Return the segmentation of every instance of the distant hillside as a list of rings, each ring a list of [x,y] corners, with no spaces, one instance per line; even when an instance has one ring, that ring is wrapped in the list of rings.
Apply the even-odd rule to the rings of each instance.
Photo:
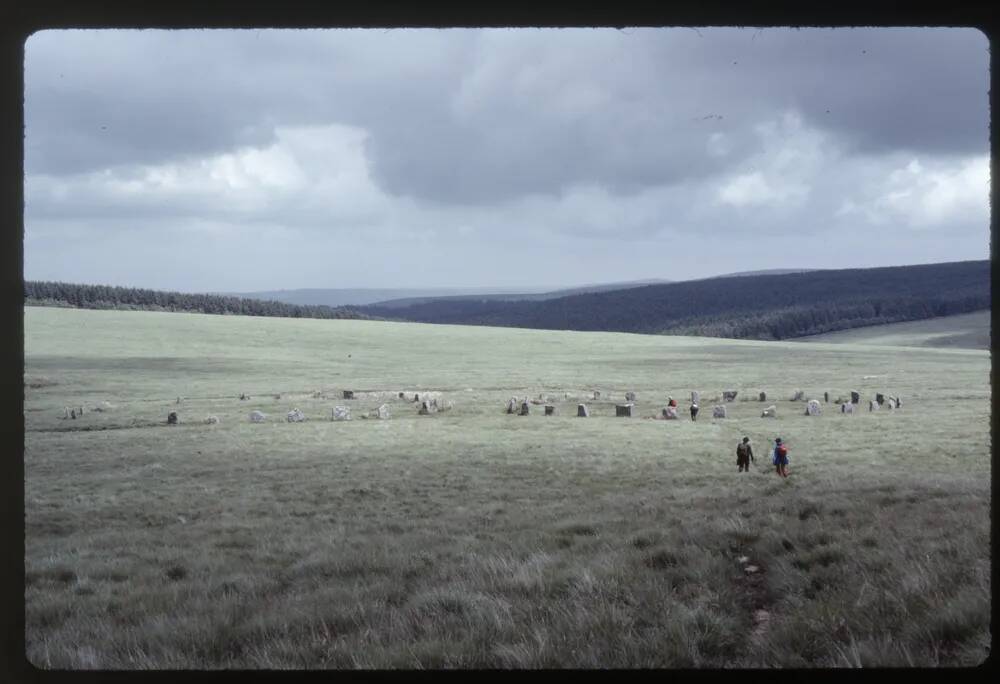
[[[494,301],[543,300],[574,294],[627,288],[647,284],[672,282],[668,280],[657,279],[615,283],[595,284],[550,291],[534,288],[511,289],[496,287],[472,288],[402,288],[392,289],[370,288],[314,288],[236,293],[220,293],[225,296],[277,301],[300,305],[355,306],[374,304],[387,307],[408,306],[440,299],[468,299]]]
[[[499,293],[494,290],[490,293],[474,293],[458,295],[434,297],[412,297],[376,302],[374,306],[393,308],[405,307],[437,301],[540,301],[578,294],[626,289],[649,284],[665,284],[673,281],[662,279],[651,279],[623,282],[586,285],[577,287],[538,293],[525,292],[513,293]]]
[[[369,288],[309,288],[297,289],[235,293],[221,293],[225,296],[285,302],[292,304],[318,306],[353,306],[379,303],[387,300],[404,299],[412,300],[451,296],[480,295],[492,295],[506,292],[501,288],[419,288],[407,289],[403,288],[391,289]],[[509,293],[518,292],[510,289]]]
[[[348,308],[333,308],[325,306],[301,306],[275,301],[266,301],[206,294],[193,294],[124,287],[32,281],[25,281],[25,304],[37,306],[56,306],[97,309],[145,310],[284,317],[334,319],[357,319],[371,317]]]
[[[991,337],[991,309],[970,313],[932,318],[916,321],[871,326],[797,338],[796,342],[847,343],[852,344],[974,349],[989,349]]]
[[[745,271],[723,274],[711,277],[714,278],[726,278],[742,276],[775,275],[781,275],[812,272],[818,269],[764,269],[766,270]]]
[[[569,296],[539,301],[440,300],[398,309],[377,306],[359,307],[365,313],[401,320],[440,323],[484,325],[548,329],[680,334],[749,339],[786,339],[837,330],[982,310],[990,307],[990,262],[986,260],[925,265],[863,269],[824,270],[780,275],[731,276]]]

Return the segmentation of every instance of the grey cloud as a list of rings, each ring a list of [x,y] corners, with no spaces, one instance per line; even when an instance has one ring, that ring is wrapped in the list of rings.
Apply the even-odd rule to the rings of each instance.
[[[760,150],[752,127],[786,107],[800,109],[811,125],[830,129],[861,151],[901,148],[933,152],[983,152],[986,148],[988,57],[985,37],[973,30],[771,29],[629,30],[571,30],[255,32],[44,32],[29,39],[26,63],[27,171],[65,173],[120,164],[149,163],[272,142],[274,125],[342,122],[365,127],[371,133],[367,146],[375,179],[390,193],[446,203],[488,204],[532,193],[556,194],[575,183],[599,183],[622,192],[714,174]],[[708,136],[726,133],[731,149],[727,156],[707,155]]]

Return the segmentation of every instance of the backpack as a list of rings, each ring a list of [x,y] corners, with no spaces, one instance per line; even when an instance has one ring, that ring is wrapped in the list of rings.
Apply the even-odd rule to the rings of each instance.
[[[737,447],[736,453],[739,458],[747,458],[747,444],[743,443],[739,443]]]

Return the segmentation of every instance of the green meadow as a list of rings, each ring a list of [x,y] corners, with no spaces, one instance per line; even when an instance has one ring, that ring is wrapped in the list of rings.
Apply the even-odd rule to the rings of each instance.
[[[25,598],[27,658],[38,667],[59,669],[284,668],[583,668],[963,666],[982,663],[990,649],[990,358],[987,350],[811,342],[772,342],[336,320],[288,319],[27,307],[25,311]],[[777,435],[790,446],[790,478],[777,477],[766,453]],[[556,408],[553,417],[534,404],[528,417],[504,413],[509,397],[540,397]],[[735,445],[746,434],[753,442],[757,463],[746,475],[736,472]],[[454,403],[448,412],[418,416],[416,393]],[[902,397],[900,410],[867,411],[875,391]],[[724,419],[712,418],[712,399],[731,389],[740,391]],[[822,416],[806,417],[804,402],[789,401],[797,389],[824,402]],[[859,413],[843,415],[833,400],[861,391]],[[635,391],[638,417],[614,417],[626,391]],[[680,421],[655,420],[670,394],[680,403]],[[686,413],[692,389],[702,392],[701,413],[693,422]],[[331,421],[333,406],[350,406],[352,421]],[[391,419],[362,418],[384,402]],[[284,421],[292,407],[307,414],[304,424]],[[248,422],[252,409],[268,414],[263,424]],[[83,406],[83,416],[65,419],[63,409]],[[590,418],[575,417],[580,402],[590,408]],[[779,417],[759,417],[773,403]]]

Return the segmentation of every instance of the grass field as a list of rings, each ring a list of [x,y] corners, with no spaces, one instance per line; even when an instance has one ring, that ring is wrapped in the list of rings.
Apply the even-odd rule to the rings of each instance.
[[[916,321],[858,328],[798,338],[794,341],[806,342],[843,343],[875,345],[959,348],[988,350],[990,346],[991,312],[988,310]]]
[[[971,665],[984,661],[990,645],[990,361],[988,351],[766,342],[390,323],[27,308],[25,312],[26,656],[40,668],[162,668],[721,667]],[[854,390],[901,395],[902,409],[841,415],[831,400]],[[680,401],[683,421],[614,418],[614,402],[634,390],[642,417],[658,414],[669,392]],[[558,415],[505,416],[509,396],[552,396]],[[765,453],[777,434],[792,448],[788,480],[775,476]],[[744,434],[756,445],[757,465],[748,475],[736,473],[734,448]],[[450,412],[420,417],[411,397],[415,391],[455,402]],[[820,417],[805,417],[803,403],[788,401],[796,389],[831,401]],[[741,391],[725,419],[712,419],[710,399],[728,388]],[[698,422],[686,418],[687,399],[694,388],[704,397]],[[392,408],[391,420],[361,420],[360,415],[385,401]],[[756,394],[763,389],[780,417],[762,420]],[[350,422],[330,422],[332,406],[347,404],[355,416]],[[111,407],[64,420],[63,407]],[[345,388],[357,391],[356,400],[312,398],[317,389],[337,398]],[[283,414],[296,406],[311,420],[287,424]],[[265,425],[247,422],[253,408],[269,414]],[[579,399],[590,405],[591,418],[574,417]],[[178,411],[181,424],[165,426],[167,412]]]

